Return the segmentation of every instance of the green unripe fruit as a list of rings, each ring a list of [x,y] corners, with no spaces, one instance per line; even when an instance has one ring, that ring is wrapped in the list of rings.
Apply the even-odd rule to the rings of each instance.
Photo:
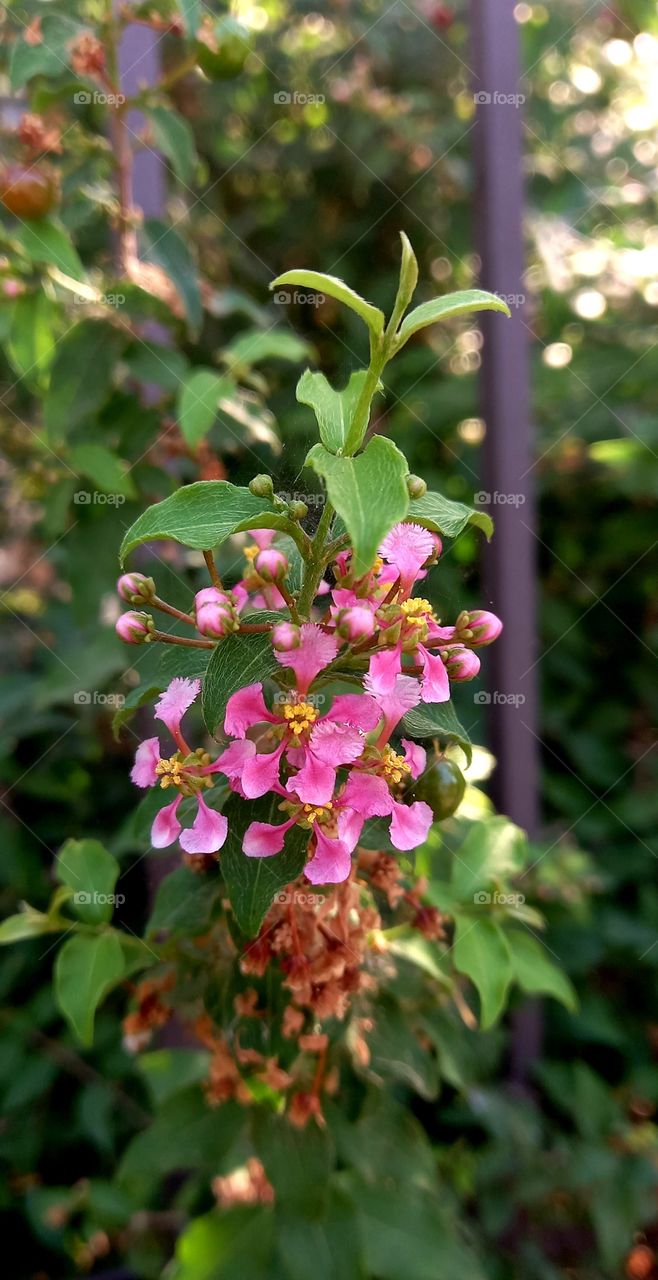
[[[466,784],[465,778],[455,762],[444,757],[438,757],[428,768],[418,780],[413,789],[413,799],[424,801],[429,804],[437,821],[442,821],[452,816],[458,808],[464,796]]]
[[[201,38],[197,40],[196,53],[198,65],[210,80],[219,81],[234,78],[240,74],[250,50],[248,31],[232,17],[223,17],[213,24],[203,28]]]
[[[308,507],[302,500],[293,500],[288,507],[288,513],[291,519],[295,521],[299,521],[305,518],[308,513]]]

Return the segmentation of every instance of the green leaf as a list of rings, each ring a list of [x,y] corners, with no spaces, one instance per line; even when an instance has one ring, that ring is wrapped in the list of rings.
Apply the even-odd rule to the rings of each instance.
[[[502,1011],[513,975],[511,959],[504,932],[495,922],[486,918],[474,920],[472,915],[457,915],[455,921],[455,941],[452,953],[453,961],[456,969],[470,978],[479,993],[481,1005],[481,1026],[484,1031],[492,1026]]]
[[[444,703],[422,703],[405,715],[402,722],[402,728],[404,735],[414,739],[438,738],[442,743],[458,745],[464,752],[469,764],[472,758],[472,745],[467,732],[461,724],[456,715],[453,702],[449,701]]]
[[[394,1189],[384,1177],[386,1170],[382,1170],[380,1181],[367,1183],[348,1174],[348,1187],[356,1206],[360,1231],[365,1250],[368,1276],[383,1280],[451,1280],[455,1277],[466,1277],[470,1280],[484,1280],[484,1274],[471,1250],[462,1241],[449,1211],[449,1201],[444,1188],[430,1191],[410,1185]]]
[[[10,319],[9,333],[4,343],[8,359],[21,379],[29,387],[43,393],[47,383],[47,377],[57,345],[58,330],[57,325],[58,309],[43,291],[27,293],[15,300],[9,311]]]
[[[69,455],[69,462],[75,471],[88,477],[98,489],[106,493],[114,493],[133,499],[136,495],[135,486],[127,470],[128,464],[103,445],[89,442],[74,446]]]
[[[308,343],[294,334],[283,330],[272,329],[267,331],[255,330],[242,334],[231,342],[222,352],[222,357],[228,366],[244,365],[248,367],[267,359],[279,359],[296,363],[303,359],[308,358],[310,349]]]
[[[179,1236],[176,1246],[176,1266],[171,1280],[273,1280],[272,1255],[274,1244],[274,1214],[271,1208],[241,1205],[222,1212],[210,1213],[195,1219]]]
[[[202,692],[202,707],[204,719],[209,732],[213,735],[222,731],[226,705],[230,696],[239,689],[257,681],[262,681],[280,669],[272,645],[271,635],[267,633],[234,634],[221,641],[213,651],[207,669]],[[263,612],[253,616],[255,621],[280,621],[280,614]]]
[[[286,1280],[309,1280],[309,1259],[312,1259],[313,1280],[367,1280],[361,1240],[353,1203],[341,1189],[330,1186],[328,1203],[321,1217],[310,1217],[278,1204],[276,1208],[276,1236],[280,1261]]]
[[[180,6],[181,14],[187,36],[194,36],[199,28],[201,20],[201,0],[180,0]]]
[[[546,995],[551,996],[565,1005],[568,1010],[574,1013],[579,1005],[575,990],[567,976],[551,959],[546,947],[528,931],[519,929],[507,929],[505,935],[511,956],[514,979],[525,992],[531,995]]]
[[[161,932],[196,935],[206,931],[214,915],[219,896],[220,886],[218,877],[209,881],[207,877],[197,875],[188,866],[180,866],[164,878],[158,887],[152,912],[145,930],[145,935],[150,938]]]
[[[505,881],[517,874],[523,869],[527,847],[527,839],[524,831],[504,816],[496,816],[489,819],[474,822],[454,857],[451,876],[451,888],[458,900],[473,903],[475,894],[479,891],[486,891],[495,882]]]
[[[211,1055],[207,1050],[163,1048],[139,1054],[136,1065],[145,1080],[154,1104],[159,1106],[180,1091],[191,1085],[200,1083],[208,1077]]]
[[[149,684],[144,687],[140,686],[127,694],[121,706],[115,713],[112,719],[112,730],[115,740],[119,741],[121,729],[130,722],[138,709],[154,701],[157,696],[164,690],[167,684],[163,681],[158,684]]]
[[[210,369],[195,369],[186,379],[180,390],[178,405],[178,418],[183,436],[190,445],[195,446],[201,441],[215,421],[219,401],[233,393],[236,386],[230,377],[220,375]]]
[[[276,893],[284,888],[299,876],[306,862],[309,832],[298,826],[291,828],[286,835],[284,849],[272,857],[251,858],[244,854],[242,847],[243,836],[248,825],[254,821],[277,824],[285,818],[278,809],[280,799],[275,795],[269,795],[253,802],[246,802],[240,797],[232,797],[225,809],[229,827],[227,840],[221,854],[221,870],[233,910],[241,930],[249,937],[255,937]]]
[[[85,272],[77,252],[67,231],[58,223],[49,219],[40,219],[22,223],[17,237],[25,254],[35,263],[53,265],[66,275],[78,281],[85,281]]]
[[[410,1027],[408,1018],[398,1005],[389,1000],[383,1000],[378,1003],[374,1025],[367,1038],[370,1057],[365,1073],[379,1081],[400,1081],[426,1099],[431,1100],[437,1096],[439,1089],[438,1069],[436,1059],[421,1043]]]
[[[407,515],[409,501],[406,483],[408,468],[405,458],[391,441],[381,436],[374,436],[361,454],[356,457],[337,457],[327,451],[322,444],[315,444],[307,456],[306,464],[314,469],[326,482],[329,498],[345,525],[353,542],[355,571],[358,577],[368,571],[375,559],[380,544],[390,529]]]
[[[18,913],[4,919],[0,924],[0,946],[32,938],[53,932],[61,932],[66,926],[53,920],[50,916],[37,911],[27,906]]]
[[[73,429],[92,420],[110,396],[113,372],[125,339],[119,331],[107,323],[85,319],[69,331],[59,344],[44,405],[44,420],[47,430],[57,436],[69,434]]]
[[[172,282],[183,303],[190,326],[193,330],[199,330],[203,317],[203,310],[197,269],[188,247],[174,229],[164,222],[150,218],[144,225],[144,234],[146,245],[144,255],[146,260],[161,267]]]
[[[43,40],[37,44],[30,44],[20,38],[16,39],[11,50],[10,71],[10,83],[12,91],[21,90],[29,80],[38,75],[49,76],[61,76],[62,72],[67,70],[67,44],[74,38],[78,30],[69,17],[46,14],[42,20],[42,30]]]
[[[246,488],[236,486],[227,481],[199,481],[181,488],[162,501],[147,508],[127,532],[123,541],[120,554],[122,564],[128,554],[144,542],[169,539],[195,549],[204,550],[212,549],[234,533],[255,528],[271,528],[291,532],[291,523],[287,517],[277,510],[269,499],[256,497]]]
[[[169,107],[153,106],[146,110],[152,124],[156,146],[169,161],[176,176],[187,186],[192,183],[197,159],[194,136],[188,122]]]
[[[73,892],[70,902],[75,914],[85,923],[94,925],[109,921],[114,911],[114,890],[120,871],[118,862],[103,846],[99,841],[92,839],[75,840],[70,838],[59,851],[56,868],[57,877],[61,883],[68,886]]]
[[[479,310],[491,310],[501,312],[509,317],[510,313],[508,305],[495,295],[485,291],[476,289],[456,292],[442,297],[430,300],[418,306],[405,317],[398,331],[396,344],[398,349],[414,334],[420,330],[442,320]]]
[[[210,1108],[202,1090],[197,1086],[190,1086],[173,1094],[159,1109],[150,1127],[134,1137],[124,1154],[119,1170],[119,1178],[121,1182],[134,1178],[152,1177],[161,1178],[176,1170],[194,1169],[215,1173],[245,1124],[244,1109],[235,1103],[229,1102],[214,1110]]]
[[[472,508],[465,504],[448,499],[437,493],[429,491],[422,498],[411,500],[409,508],[408,519],[446,537],[455,538],[470,524],[480,528],[489,540],[492,535],[494,526],[491,518],[486,512]]]
[[[130,370],[132,377],[145,384],[153,384],[168,392],[177,392],[189,371],[189,363],[185,356],[177,350],[158,344],[140,341],[125,354],[124,359]]]
[[[95,936],[79,935],[67,939],[59,951],[54,968],[55,993],[58,1003],[72,1030],[85,1046],[90,1046],[93,1040],[94,1021],[96,1009],[107,994],[121,979],[124,973],[124,956],[119,939],[113,933],[104,933]]]
[[[291,1125],[286,1117],[262,1109],[254,1113],[252,1134],[255,1149],[274,1188],[277,1202],[304,1212],[317,1212],[327,1200],[329,1179],[335,1163],[335,1154],[328,1130],[315,1126],[300,1130]]]
[[[368,376],[367,371],[361,370],[352,373],[346,387],[340,391],[334,390],[322,372],[313,372],[307,369],[302,375],[297,385],[296,396],[298,402],[309,406],[314,410],[318,423],[322,442],[329,451],[335,454],[342,451],[357,404]]]
[[[332,297],[346,305],[363,319],[373,335],[378,336],[382,333],[385,320],[384,312],[366,301],[339,278],[314,271],[300,270],[292,270],[277,277],[270,285],[271,291],[285,285],[297,285]]]

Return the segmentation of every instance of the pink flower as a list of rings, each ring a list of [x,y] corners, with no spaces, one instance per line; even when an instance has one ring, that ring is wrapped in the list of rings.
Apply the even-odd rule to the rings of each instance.
[[[376,623],[373,609],[365,605],[359,604],[338,612],[336,628],[339,634],[351,642],[372,638],[376,628]]]
[[[368,673],[364,680],[364,686],[376,701],[384,717],[384,724],[379,739],[380,743],[387,742],[395,728],[406,712],[414,708],[421,701],[421,693],[419,683],[412,676],[398,675],[390,692],[385,693],[380,690],[375,679]]]
[[[121,576],[117,583],[117,591],[122,600],[130,604],[142,604],[151,602],[155,595],[155,581],[140,573],[132,572]]]
[[[366,818],[391,816],[389,832],[392,845],[402,851],[414,849],[425,841],[433,821],[432,809],[422,800],[407,804],[396,799],[391,792],[387,778],[397,777],[405,771],[412,777],[417,777],[424,767],[425,755],[423,749],[406,742],[405,747],[405,757],[401,758],[389,748],[383,755],[381,767],[383,772],[379,775],[355,769],[350,773],[342,797],[343,803]]]
[[[272,642],[275,649],[281,652],[287,652],[299,647],[301,640],[300,627],[290,622],[282,622],[274,627],[272,634]]]
[[[208,587],[196,593],[195,600],[195,615],[198,630],[201,634],[210,638],[222,638],[236,630],[238,626],[237,613],[234,603],[230,595],[216,587]]]
[[[285,554],[277,548],[267,548],[260,551],[256,557],[254,563],[257,573],[267,582],[280,581],[285,577],[288,571],[288,560]]]
[[[444,651],[446,667],[450,680],[458,682],[469,681],[478,675],[480,668],[480,661],[477,655],[465,646],[457,645]]]
[[[143,741],[137,750],[131,776],[132,781],[141,788],[159,785],[164,790],[175,787],[179,792],[174,801],[159,811],[152,825],[151,841],[154,848],[165,848],[178,839],[186,853],[215,853],[223,846],[227,833],[227,818],[209,807],[202,795],[203,789],[210,785],[216,768],[202,750],[192,752],[184,739],[181,729],[181,719],[200,691],[200,681],[176,677],[161,696],[154,710],[154,715],[164,723],[174,738],[179,749],[171,758],[162,758],[159,740],[154,737]],[[191,828],[183,829],[178,817],[178,808],[185,795],[196,799],[196,814]]]
[[[334,788],[337,768],[359,758],[366,744],[365,735],[377,726],[380,716],[378,705],[367,695],[337,695],[327,715],[319,717],[316,706],[297,691],[287,701],[276,704],[278,715],[269,711],[263,698],[262,684],[258,683],[236,692],[228,699],[224,727],[226,732],[236,738],[244,739],[249,730],[255,730],[257,726],[271,725],[270,740],[278,743],[274,750],[258,753],[255,743],[248,741],[239,752],[232,743],[216,762],[218,768],[251,799],[276,788],[279,783],[279,767],[285,752],[288,763],[298,770],[287,782],[287,791],[296,791],[303,803],[324,804],[330,799]],[[295,650],[280,656],[287,658],[300,652]]]
[[[325,633],[319,625],[305,622],[300,629],[300,643],[297,648],[283,652],[276,651],[277,661],[284,667],[293,669],[296,675],[297,689],[300,694],[305,694],[318,674],[333,661],[338,651],[338,642],[335,636]]]
[[[411,523],[397,523],[384,538],[379,550],[380,556],[396,569],[401,582],[401,591],[404,599],[410,594],[413,584],[425,563],[435,552],[435,542],[432,534],[421,526]]]

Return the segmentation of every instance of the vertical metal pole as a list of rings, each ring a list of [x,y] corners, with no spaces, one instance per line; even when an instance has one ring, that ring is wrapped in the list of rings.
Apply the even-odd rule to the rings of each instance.
[[[487,602],[504,619],[504,633],[487,654],[488,683],[491,692],[490,741],[498,763],[493,785],[495,805],[534,836],[539,826],[539,770],[536,673],[537,643],[535,505],[529,401],[528,331],[523,321],[523,236],[522,111],[518,27],[513,16],[514,0],[471,0],[476,115],[475,148],[477,226],[482,286],[513,299],[511,321],[485,312],[482,324],[484,339],[481,385],[482,413],[486,424],[483,487],[491,496],[490,511],[496,522],[495,538],[485,554],[485,587]],[[529,1001],[514,1018],[511,1046],[511,1079],[521,1086],[541,1046],[541,1005]]]
[[[145,84],[155,84],[160,77],[159,36],[155,31],[143,26],[129,25],[124,32],[119,55],[122,91],[130,98]],[[162,216],[166,198],[166,167],[161,156],[152,150],[142,149],[135,153],[133,169],[133,196],[136,206],[140,208],[146,218]],[[144,117],[137,111],[129,113],[128,122],[131,131],[136,135],[143,126]]]

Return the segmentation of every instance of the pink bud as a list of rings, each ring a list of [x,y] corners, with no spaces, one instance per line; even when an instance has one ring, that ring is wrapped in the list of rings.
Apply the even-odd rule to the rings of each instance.
[[[503,630],[503,623],[494,613],[478,610],[470,613],[468,627],[473,632],[473,636],[469,643],[473,647],[481,647],[489,644],[496,640]]]
[[[480,661],[476,654],[464,646],[457,646],[444,652],[444,659],[450,680],[458,682],[469,681],[477,676],[480,670]]]
[[[125,642],[131,644],[141,644],[147,640],[153,629],[153,620],[148,614],[135,611],[128,611],[120,616],[115,626],[116,634]]]
[[[272,634],[272,639],[273,647],[279,652],[288,652],[298,648],[301,641],[301,635],[300,628],[294,624],[289,622],[282,622],[274,627]]]
[[[354,606],[344,610],[340,613],[337,628],[338,633],[351,642],[370,638],[374,633],[376,624],[372,611],[364,606]]]
[[[195,613],[197,628],[202,635],[211,638],[222,638],[236,630],[237,623],[234,605],[229,595],[217,587],[208,587],[197,592],[195,596]]]
[[[287,557],[281,550],[272,547],[260,551],[254,562],[257,573],[267,582],[278,581],[286,576],[289,566]]]
[[[140,573],[132,572],[120,577],[117,583],[117,591],[122,600],[131,604],[147,603],[155,597],[155,585],[154,580]]]

